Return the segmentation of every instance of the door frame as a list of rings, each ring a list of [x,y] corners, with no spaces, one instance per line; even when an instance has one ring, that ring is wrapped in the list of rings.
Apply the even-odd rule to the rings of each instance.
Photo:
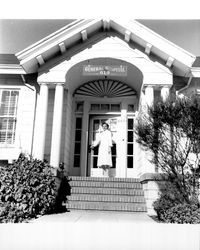
[[[81,98],[74,98],[73,103],[73,115],[72,124],[75,124],[76,116],[82,117],[83,124],[82,125],[81,153],[81,163],[79,169],[74,169],[73,165],[74,149],[74,134],[75,128],[72,129],[71,137],[72,139],[71,149],[70,162],[70,174],[73,175],[85,176],[89,176],[88,167],[88,162],[89,128],[89,122],[91,116],[112,116],[114,117],[119,116],[122,120],[127,121],[128,116],[135,117],[135,111],[137,110],[138,106],[137,98],[114,98],[116,99],[108,98],[91,98],[83,97]],[[91,104],[100,103],[102,104],[107,103],[111,104],[120,103],[120,110],[118,111],[106,112],[91,110]],[[126,167],[122,168],[124,169],[120,168],[116,174],[116,177],[127,177]],[[80,112],[76,112],[76,102],[83,102],[83,110]],[[124,129],[122,129],[122,140],[126,141],[126,134],[127,129],[126,128],[127,122],[124,122]],[[134,104],[135,108],[134,112],[128,112],[128,104]],[[126,157],[124,157],[119,164],[126,166]],[[123,150],[125,150],[124,155],[126,155],[126,145]]]
[[[88,138],[88,142],[87,161],[87,175],[90,176],[91,176],[92,162],[92,151],[88,149],[90,145],[93,140],[93,138],[91,138],[93,131],[93,121],[98,118],[104,120],[115,118],[120,118],[120,114],[115,114],[117,115],[111,114],[113,115],[107,114],[96,114],[98,115],[91,114],[89,117],[89,121]],[[114,177],[116,173],[116,166],[115,168],[111,168],[111,171],[109,172],[113,172],[110,174]],[[116,161],[117,159],[117,152],[116,154]],[[95,172],[98,172],[98,168],[96,169],[97,171]],[[100,170],[99,172],[101,172]]]

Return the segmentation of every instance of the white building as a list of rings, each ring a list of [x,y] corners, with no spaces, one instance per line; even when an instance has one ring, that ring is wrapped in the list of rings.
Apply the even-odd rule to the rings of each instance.
[[[11,161],[18,158],[20,152],[28,153],[41,160],[47,159],[53,167],[57,168],[60,162],[64,162],[67,173],[72,176],[102,176],[96,166],[97,158],[97,150],[90,151],[89,146],[96,135],[100,130],[101,121],[108,121],[117,145],[113,146],[113,163],[112,174],[116,177],[139,177],[147,173],[155,173],[155,167],[149,163],[146,155],[136,143],[134,133],[134,125],[137,115],[146,104],[151,104],[156,96],[160,96],[165,99],[172,89],[182,94],[198,91],[200,84],[200,67],[196,67],[199,58],[162,37],[143,25],[136,21],[127,21],[96,19],[98,20],[77,20],[64,27],[16,54],[14,60],[1,61],[0,68],[0,162]]]

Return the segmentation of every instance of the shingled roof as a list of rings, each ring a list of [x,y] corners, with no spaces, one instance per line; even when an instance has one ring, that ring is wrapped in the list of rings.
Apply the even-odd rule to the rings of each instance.
[[[19,64],[19,61],[17,57],[13,54],[0,54],[0,64]]]
[[[193,64],[192,67],[200,67],[200,56],[199,56],[197,57],[196,58],[196,59]]]

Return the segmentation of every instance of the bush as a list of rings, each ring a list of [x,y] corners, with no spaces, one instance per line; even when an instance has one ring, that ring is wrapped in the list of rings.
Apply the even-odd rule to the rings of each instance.
[[[162,221],[164,220],[164,215],[167,210],[175,206],[176,205],[183,203],[184,200],[182,194],[179,192],[174,184],[170,182],[167,182],[167,183],[163,185],[161,191],[160,196],[153,204],[153,206],[157,214],[158,219]]]
[[[168,223],[187,223],[191,224],[200,223],[200,214],[199,201],[198,201],[192,197],[191,196],[190,203],[186,203],[183,198],[183,194],[178,190],[177,189],[176,185],[172,182],[167,181],[162,187],[160,196],[153,204],[153,206],[157,214],[158,220]]]
[[[179,204],[175,206],[168,209],[163,215],[163,220],[168,223],[177,223],[181,224],[184,223],[191,224],[195,224],[200,223],[200,210],[196,205],[186,204]]]
[[[192,199],[197,201],[198,199],[200,187],[200,168],[199,164],[200,146],[200,100],[199,96],[194,95],[189,98],[178,98],[173,94],[166,100],[158,100],[152,106],[148,107],[147,112],[141,113],[137,120],[137,124],[135,130],[137,137],[137,141],[145,150],[150,152],[152,156],[150,160],[156,167],[161,172],[169,176],[178,190],[182,194],[183,202],[190,204]]]
[[[51,168],[47,162],[34,159],[29,159],[23,155],[20,155],[19,159],[12,164],[5,166],[0,168],[0,222],[20,222],[29,220],[29,219],[38,217],[38,216],[53,212],[55,209],[57,189],[56,186],[55,179],[52,173]]]

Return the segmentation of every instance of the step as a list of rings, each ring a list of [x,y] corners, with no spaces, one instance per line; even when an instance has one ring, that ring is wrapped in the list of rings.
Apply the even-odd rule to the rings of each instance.
[[[116,178],[100,177],[87,177],[73,176],[69,176],[69,180],[76,181],[92,181],[90,182],[94,181],[96,182],[98,181],[103,182],[101,181],[108,182],[117,182],[134,183],[140,183],[139,178]]]
[[[79,181],[73,180],[69,182],[70,186],[75,187],[86,187],[103,188],[114,188],[131,189],[141,189],[142,187],[143,186],[139,183],[129,182],[128,183],[124,182],[118,182],[100,181]]]
[[[103,202],[99,203],[95,202],[87,202],[77,201],[75,202],[71,202],[66,204],[66,208],[69,209],[87,210],[91,210],[110,211],[123,211],[140,212],[147,212],[146,205],[134,203],[117,203]]]
[[[111,202],[128,203],[144,203],[145,205],[145,200],[144,196],[128,196],[110,195],[100,195],[82,194],[74,194],[70,196],[67,196],[67,199],[69,202],[74,201],[83,201],[102,202]]]
[[[96,195],[100,194],[105,195],[120,195],[137,196],[142,196],[144,195],[144,191],[141,189],[128,189],[110,188],[102,188],[84,187],[71,187],[71,195],[76,194],[96,194]]]

